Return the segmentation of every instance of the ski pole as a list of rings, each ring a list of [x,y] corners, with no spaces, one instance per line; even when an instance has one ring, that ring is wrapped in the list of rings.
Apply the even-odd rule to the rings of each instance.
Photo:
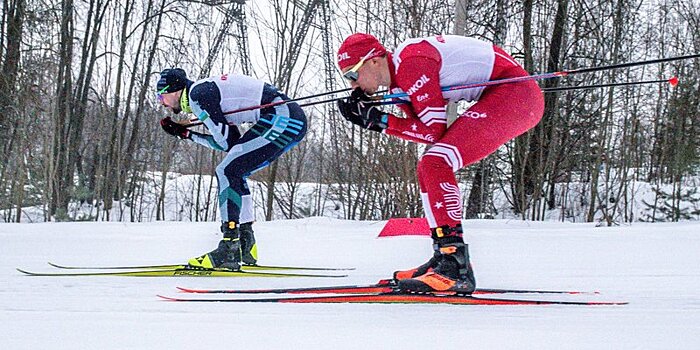
[[[607,87],[621,86],[636,85],[658,83],[668,82],[672,86],[676,86],[678,82],[678,78],[674,76],[674,77],[667,79],[644,81],[601,84],[581,86],[569,86],[553,88],[545,88],[541,90],[546,93],[560,91],[587,89]],[[301,104],[300,107],[304,107],[319,104],[337,101],[346,98],[347,96]],[[372,102],[371,105],[378,105],[399,104],[406,101],[398,101],[394,103],[390,101],[385,101],[381,103]],[[373,97],[375,100],[377,97]]]
[[[600,88],[618,86],[638,85],[660,83],[668,83],[672,86],[678,85],[678,77],[675,76],[668,79],[651,80],[639,81],[635,81],[620,83],[598,84],[594,85],[572,86],[564,86],[553,88],[546,88],[542,89],[542,92],[552,92],[574,90],[579,90]],[[385,105],[407,103],[409,102],[404,100],[382,101],[378,100],[378,101],[368,103],[376,106]],[[332,99],[307,103],[299,105],[300,107],[310,106],[321,103],[337,101],[347,97],[338,97]]]
[[[591,67],[532,75],[510,78],[500,79],[468,84],[450,86],[441,88],[443,92],[479,87],[483,87],[511,83],[515,83],[536,80],[540,80],[563,77],[570,75],[623,68],[673,61],[700,57],[700,54],[695,54],[691,55],[681,56],[643,61],[630,62],[619,64],[595,67]],[[380,99],[399,98],[409,96],[404,92],[392,94],[387,94],[377,97]]]
[[[338,93],[346,92],[352,90],[352,88],[345,88],[342,89],[305,96],[288,100],[283,100],[266,104],[259,105],[247,107],[236,109],[231,111],[223,112],[224,115],[227,115],[247,111],[266,108],[273,107],[289,103],[303,100],[323,96],[330,95]],[[200,125],[203,123],[194,119],[191,123],[182,125],[187,128]],[[321,102],[299,105],[303,106],[326,102],[328,101],[321,101]],[[335,99],[329,101],[335,101]]]
[[[279,101],[266,104],[248,107],[240,108],[235,110],[229,111],[222,113],[225,115],[246,111],[258,109],[262,109],[276,106],[284,104],[303,100],[323,96],[330,95],[338,93],[346,92],[352,90],[352,88],[345,88],[343,89],[335,90],[333,91],[320,93],[312,95],[297,98],[286,100]]]
[[[610,87],[636,85],[658,83],[668,83],[674,88],[678,83],[678,78],[675,76],[669,79],[652,80],[646,81],[628,82],[614,83],[579,86],[568,86],[553,88],[546,88],[542,89],[542,93],[547,93],[563,91],[576,90]],[[398,104],[410,103],[406,100],[393,99],[395,100],[387,100],[372,102],[368,103],[372,106]],[[312,104],[322,103],[328,101],[320,101],[318,102],[313,102]],[[342,98],[337,98],[336,100]]]
[[[669,79],[665,79],[633,82],[610,83],[580,86],[568,86],[552,88],[545,88],[541,90],[545,93],[558,92],[563,91],[578,90],[599,88],[608,87],[624,86],[637,85],[668,82],[674,88],[678,83],[678,78],[675,76]],[[402,100],[390,100],[378,100],[368,103],[377,106],[382,105],[386,105],[408,103],[408,101]],[[347,98],[347,96],[343,96],[330,99],[305,103],[298,105],[301,107],[305,107],[319,104],[332,102]],[[184,126],[189,127],[198,125],[202,122],[194,122]],[[377,97],[373,97],[375,100]]]
[[[489,85],[497,85],[495,82],[499,84],[518,82],[522,81],[543,79],[599,70],[620,68],[629,66],[650,64],[654,63],[700,57],[700,53],[694,55],[684,56],[662,59],[647,61],[635,62],[601,67],[589,68],[559,72],[542,74],[537,76],[531,76],[491,81],[477,84],[481,84],[494,83]],[[593,85],[552,88],[545,88],[542,92],[549,92],[570,90],[585,89],[620,86],[657,83],[667,82],[672,86],[676,86],[679,79],[675,76],[667,80],[660,80],[633,82],[602,84]],[[304,107],[319,104],[337,101],[346,98],[346,96],[301,104],[300,107]],[[377,100],[394,98],[394,95],[402,95],[397,97],[401,97],[408,96],[404,93],[399,94],[374,96],[371,98]],[[443,87],[441,91],[446,91],[457,90],[459,87],[464,88],[474,87],[476,86],[463,87],[459,86]],[[532,77],[540,77],[539,79]]]
[[[633,82],[628,82],[614,83],[602,84],[579,86],[568,86],[552,88],[545,88],[541,90],[546,93],[553,92],[566,91],[573,90],[590,89],[608,87],[624,86],[635,85],[650,84],[655,83],[663,83],[667,82],[674,88],[678,83],[678,79],[675,75],[673,78],[667,79],[654,80]]]
[[[338,97],[325,100],[318,101],[305,103],[298,106],[302,107],[311,106],[313,105],[332,102],[344,99],[348,97],[349,96],[341,96],[343,97]],[[379,95],[375,96],[371,96],[370,98],[374,100],[379,100],[382,95]],[[389,90],[382,90],[375,93],[379,94],[382,94],[387,92]],[[384,103],[387,104],[391,104],[389,103]]]

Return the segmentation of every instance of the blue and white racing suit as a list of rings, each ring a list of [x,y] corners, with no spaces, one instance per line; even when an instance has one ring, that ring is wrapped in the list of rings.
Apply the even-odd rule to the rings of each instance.
[[[303,139],[307,129],[307,118],[300,106],[294,102],[271,107],[229,114],[224,113],[237,109],[265,104],[290,99],[273,86],[244,75],[228,74],[223,76],[206,78],[193,83],[188,89],[189,104],[193,114],[207,127],[211,135],[191,133],[192,141],[213,149],[227,152],[226,156],[216,168],[216,175],[219,186],[219,208],[222,222],[233,221],[240,224],[254,221],[253,201],[246,180],[252,173],[265,167]],[[236,126],[245,123],[254,123],[253,127],[242,135]]]

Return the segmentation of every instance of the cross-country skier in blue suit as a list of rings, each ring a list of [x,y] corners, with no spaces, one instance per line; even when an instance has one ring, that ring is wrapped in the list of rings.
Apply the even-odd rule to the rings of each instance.
[[[192,113],[206,126],[211,135],[194,132],[168,117],[162,119],[160,123],[164,131],[181,139],[186,139],[216,150],[228,153],[215,170],[219,186],[219,201],[223,238],[216,249],[203,255],[189,260],[188,264],[194,267],[239,270],[242,264],[253,265],[257,263],[257,251],[252,226],[254,220],[253,203],[246,179],[252,173],[265,167],[303,139],[307,129],[307,118],[297,103],[288,103],[266,108],[230,114],[225,112],[252,106],[264,105],[283,100],[290,100],[287,96],[271,85],[244,75],[228,74],[201,79],[195,82],[188,79],[185,71],[178,67],[162,70],[157,85],[157,95],[161,104],[176,114],[181,112]],[[243,123],[254,123],[253,127],[242,135],[237,127]]]

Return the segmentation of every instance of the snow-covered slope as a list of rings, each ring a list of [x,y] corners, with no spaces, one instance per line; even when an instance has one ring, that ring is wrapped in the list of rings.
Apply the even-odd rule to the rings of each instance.
[[[363,222],[315,218],[301,220],[264,222],[255,224],[263,264],[357,267],[344,279],[170,278],[123,277],[53,278],[21,276],[14,268],[49,271],[48,262],[95,265],[161,263],[177,263],[214,248],[219,238],[217,223],[76,223],[0,224],[0,349],[366,349],[504,349],[695,349],[700,343],[700,223],[644,224],[611,228],[596,228],[591,225],[512,221],[464,221],[479,287],[599,290],[601,295],[559,297],[563,299],[628,300],[630,305],[611,307],[534,306],[455,306],[415,305],[193,304],[158,301],[156,294],[178,295],[174,286],[201,288],[248,288],[367,283],[390,276],[393,270],[418,265],[428,258],[431,244],[427,237],[375,238],[384,222]]]

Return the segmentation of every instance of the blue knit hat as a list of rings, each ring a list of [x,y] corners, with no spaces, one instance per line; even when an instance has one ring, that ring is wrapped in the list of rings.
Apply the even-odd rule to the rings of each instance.
[[[178,91],[183,89],[187,86],[189,81],[187,78],[186,72],[180,68],[168,68],[163,70],[160,74],[160,78],[157,83],[156,89],[160,92],[165,93],[169,93]]]

